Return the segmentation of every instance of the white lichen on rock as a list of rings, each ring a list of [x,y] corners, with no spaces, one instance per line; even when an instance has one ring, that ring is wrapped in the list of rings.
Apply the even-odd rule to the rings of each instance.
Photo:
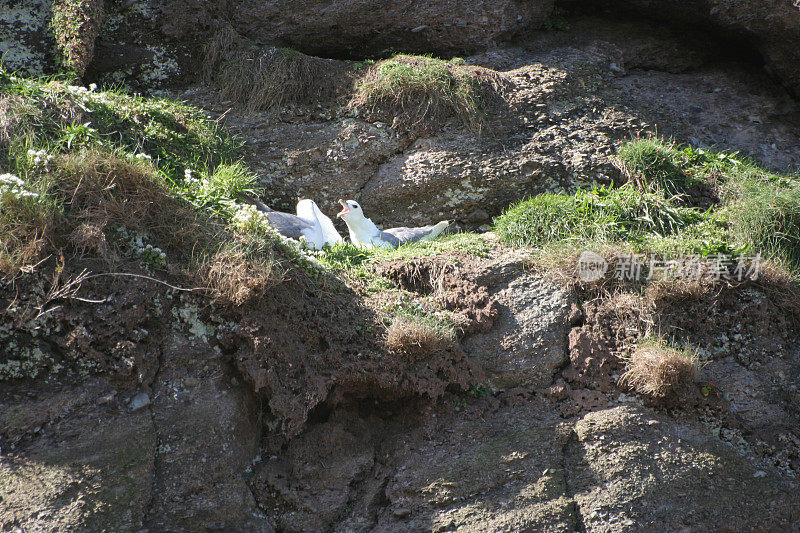
[[[182,323],[188,327],[190,333],[195,337],[207,342],[209,338],[215,334],[216,328],[214,325],[203,322],[200,317],[200,308],[195,304],[191,302],[187,302],[181,307],[172,309],[173,317],[179,320],[178,325]]]
[[[148,45],[147,48],[153,55],[149,64],[143,68],[139,81],[146,86],[159,86],[180,74],[180,68],[175,58],[168,55],[167,49],[163,46],[158,46]]]
[[[24,0],[17,2],[6,0],[0,0],[0,57],[6,69],[17,71],[33,76],[43,75],[49,65],[45,54],[48,49],[45,37],[48,33],[48,25],[52,16],[51,3],[41,0]]]

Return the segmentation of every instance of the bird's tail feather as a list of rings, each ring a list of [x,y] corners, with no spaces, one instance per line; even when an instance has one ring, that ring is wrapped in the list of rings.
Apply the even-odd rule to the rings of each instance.
[[[240,194],[241,199],[255,206],[259,210],[263,212],[272,212],[273,210],[265,204],[255,197],[244,194]]]
[[[450,225],[450,221],[442,221],[434,225],[430,233],[425,236],[423,240],[430,240],[437,237],[443,233]]]

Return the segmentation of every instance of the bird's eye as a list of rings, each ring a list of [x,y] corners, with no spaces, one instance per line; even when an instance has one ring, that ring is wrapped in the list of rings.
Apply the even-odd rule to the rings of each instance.
[[[357,209],[359,208],[358,204],[353,204],[353,206],[356,210]]]

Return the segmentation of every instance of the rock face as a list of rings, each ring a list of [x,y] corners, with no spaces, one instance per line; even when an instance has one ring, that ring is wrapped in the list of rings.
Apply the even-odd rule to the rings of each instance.
[[[49,30],[49,24],[52,17],[52,2],[48,0],[1,0],[0,5],[0,55],[6,68],[17,71],[30,76],[37,76],[48,72],[52,72],[55,67],[53,61],[55,46],[55,40]]]
[[[538,388],[549,385],[557,372],[567,361],[567,338],[572,295],[560,287],[531,272],[526,272],[526,260],[519,257],[505,257],[492,262],[476,273],[476,281],[488,288],[490,296],[497,302],[499,310],[494,328],[487,333],[480,333],[467,337],[463,342],[466,353],[479,361],[487,376],[487,381],[490,386],[500,389],[519,387]]]
[[[157,445],[157,437],[151,422],[151,414],[145,410],[132,413],[116,412],[107,405],[97,405],[98,399],[107,397],[113,390],[100,381],[87,383],[80,389],[65,389],[56,394],[39,391],[35,401],[11,401],[11,395],[2,394],[4,415],[5,436],[21,437],[30,432],[24,451],[7,453],[5,445],[0,463],[0,523],[26,529],[43,528],[42,516],[47,516],[48,530],[110,529],[131,531],[139,528],[145,518],[147,502],[152,496],[151,489]]]
[[[292,210],[297,194],[314,198],[326,213],[338,212],[337,198],[348,196],[361,201],[368,216],[384,227],[425,224],[446,218],[470,227],[480,227],[513,202],[534,194],[610,183],[620,178],[612,159],[622,138],[648,130],[699,147],[712,146],[745,153],[778,170],[800,165],[800,106],[765,76],[740,65],[714,62],[717,48],[702,45],[703,34],[690,33],[686,39],[660,27],[588,18],[573,20],[569,31],[531,34],[519,47],[492,50],[469,58],[470,63],[495,70],[503,78],[502,102],[488,106],[482,132],[468,131],[456,124],[442,124],[441,133],[420,135],[326,109],[297,109],[280,114],[245,114],[233,110],[226,114],[227,124],[241,134],[248,147],[248,160],[264,182],[266,200],[277,208]],[[183,96],[222,115],[231,105],[213,101],[213,93],[195,89]]]
[[[531,399],[521,405],[510,405],[503,400],[465,407],[463,413],[440,412],[425,421],[423,429],[396,448],[398,470],[389,479],[386,488],[387,506],[378,515],[375,531],[575,531],[580,521],[573,502],[569,497],[563,465],[563,449],[567,434],[559,429],[558,420],[546,415],[546,405]]]
[[[230,380],[228,365],[209,342],[215,325],[206,325],[198,316],[198,308],[189,301],[178,302],[160,288],[107,281],[87,282],[83,290],[104,292],[113,302],[114,309],[58,307],[42,322],[34,320],[27,326],[19,326],[37,292],[28,285],[18,308],[2,317],[2,367],[13,362],[12,345],[23,349],[28,341],[39,342],[42,367],[27,372],[43,377],[52,364],[84,369],[31,383],[3,378],[0,386],[0,523],[27,530],[196,530],[210,527],[229,530],[272,531],[271,523],[259,510],[242,476],[257,453],[260,433],[253,394],[243,383]],[[60,348],[47,347],[55,337],[66,341]],[[8,286],[3,283],[0,298],[7,306]]]
[[[800,94],[800,71],[797,67],[800,62],[800,5],[790,0],[673,0],[669,1],[647,0],[632,0],[592,2],[581,0],[570,0],[564,3],[584,10],[602,3],[615,12],[631,10],[649,19],[678,26],[689,25],[697,26],[702,25],[723,30],[728,33],[731,41],[741,47],[753,46],[760,52],[770,70],[784,81],[796,94]]]
[[[456,255],[394,260],[373,268],[394,286],[360,300],[349,289],[331,284],[303,285],[289,272],[281,285],[237,308],[222,308],[197,295],[182,296],[148,282],[86,280],[81,295],[93,301],[106,294],[109,303],[71,302],[50,310],[44,323],[24,319],[36,299],[36,281],[51,279],[42,271],[0,286],[0,309],[10,308],[15,316],[0,322],[0,341],[14,353],[34,342],[43,350],[32,378],[0,380],[0,522],[8,529],[74,530],[389,531],[579,531],[611,533],[697,529],[794,531],[800,527],[798,494],[800,344],[767,286],[712,287],[705,293],[655,298],[651,324],[706,348],[706,371],[717,383],[709,397],[674,410],[654,410],[618,388],[619,356],[645,312],[628,294],[587,299],[585,292],[567,291],[527,269],[521,253],[492,244],[482,256]],[[398,298],[463,316],[465,353],[457,348],[411,362],[380,348],[380,322],[367,310],[395,306]],[[91,375],[56,371],[54,360],[70,367],[93,361]],[[4,352],[0,367],[7,370],[12,359]]]
[[[293,2],[290,10],[283,2],[243,0],[228,2],[203,2],[196,0],[149,0],[141,2],[108,2],[106,6],[107,16],[98,38],[94,64],[90,66],[89,74],[110,81],[127,81],[147,90],[159,85],[176,85],[193,78],[202,59],[198,43],[207,43],[223,21],[240,34],[260,45],[287,46],[325,57],[372,57],[396,51],[463,55],[483,51],[504,40],[547,26],[554,9],[555,0],[478,0],[454,3],[441,0],[425,2],[334,0],[308,0]],[[711,32],[705,46],[740,49],[744,55],[761,53],[769,69],[796,93],[800,95],[800,51],[800,6],[790,0],[674,0],[663,2],[648,0],[603,1],[566,0],[559,3],[581,15],[605,4],[613,17],[632,14],[684,31],[689,27]],[[35,74],[52,73],[57,66],[52,61],[55,42],[48,28],[52,15],[50,0],[3,1],[0,5],[0,49],[8,66]],[[674,62],[683,63],[685,56],[678,54]]]
[[[686,420],[675,420],[639,407],[625,406],[591,413],[575,424],[575,438],[567,447],[566,461],[569,486],[574,495],[586,531],[608,532],[627,531],[680,531],[703,522],[721,530],[791,530],[799,525],[800,507],[793,487],[768,470],[762,470],[739,455],[734,448],[715,440],[702,425]]]
[[[541,28],[552,11],[554,0],[478,0],[454,3],[443,0],[428,2],[337,0],[333,1],[309,0],[288,4],[278,1],[262,2],[242,0],[232,2],[188,0],[150,0],[136,3],[117,3],[107,6],[108,15],[97,44],[95,61],[89,73],[102,80],[123,81],[147,90],[157,86],[174,86],[197,78],[198,66],[202,64],[202,44],[208,43],[224,25],[258,45],[271,45],[289,47],[314,55],[360,59],[388,54],[397,51],[446,55],[463,55],[484,50],[529,28]]]
[[[177,333],[166,340],[162,355],[164,362],[156,377],[152,408],[152,423],[158,437],[152,484],[153,498],[147,514],[146,526],[154,530],[182,529],[195,530],[204,528],[225,530],[272,531],[271,523],[258,509],[243,476],[258,451],[260,431],[255,400],[246,387],[229,379],[216,351],[204,338],[189,334]]]
[[[138,394],[119,390],[119,383],[98,378],[75,386],[62,386],[54,395],[51,384],[35,391],[28,388],[21,397],[16,387],[4,387],[0,394],[3,409],[3,452],[0,464],[0,523],[14,525],[26,530],[42,527],[42,516],[47,516],[48,530],[98,530],[139,531],[144,525],[159,530],[203,529],[207,527],[254,531],[272,531],[267,518],[259,514],[251,494],[241,476],[257,453],[258,431],[245,388],[231,386],[219,365],[213,362],[204,369],[192,365],[205,364],[212,350],[177,334],[172,347],[163,354],[169,359],[155,384],[154,402],[134,411],[126,396]],[[199,385],[192,387],[184,386],[190,375]]]
[[[389,50],[444,53],[473,53],[529,27],[542,27],[553,6],[554,0],[478,0],[454,3],[444,0],[425,2],[335,0],[331,1],[309,0],[294,2],[289,10],[283,1],[259,2],[251,0],[242,0],[232,4],[233,23],[242,34],[259,43],[289,46],[310,54],[326,56],[345,55],[360,57],[379,54]]]

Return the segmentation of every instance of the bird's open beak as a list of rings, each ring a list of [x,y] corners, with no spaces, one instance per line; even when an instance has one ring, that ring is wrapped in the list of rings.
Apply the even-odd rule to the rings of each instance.
[[[336,216],[341,218],[345,215],[349,214],[350,210],[350,208],[344,200],[340,199],[338,201],[340,205],[342,205],[343,208]]]

